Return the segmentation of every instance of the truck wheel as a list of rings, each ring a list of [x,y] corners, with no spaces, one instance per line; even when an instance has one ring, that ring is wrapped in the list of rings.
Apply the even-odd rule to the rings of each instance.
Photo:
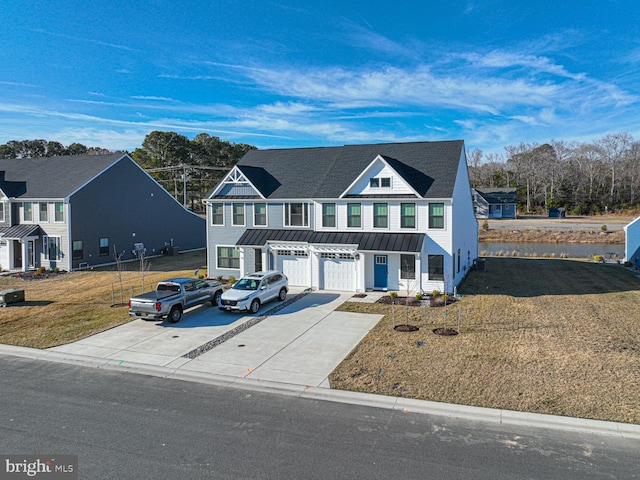
[[[220,305],[220,301],[222,293],[219,289],[214,295],[214,297],[212,301],[211,302],[212,306],[216,306]]]
[[[285,288],[281,288],[279,292],[278,299],[278,300],[283,301],[287,298],[286,297],[287,292]]]
[[[251,304],[250,307],[250,311],[255,314],[256,313],[257,313],[260,307],[260,302],[258,299],[254,299]]]
[[[168,316],[168,321],[171,323],[175,323],[179,322],[182,316],[182,310],[180,307],[174,306],[171,310]]]

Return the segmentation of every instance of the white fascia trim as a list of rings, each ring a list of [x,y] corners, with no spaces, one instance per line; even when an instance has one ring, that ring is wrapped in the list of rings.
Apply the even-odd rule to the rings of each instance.
[[[406,185],[413,193],[417,198],[423,198],[411,186],[402,175],[389,164],[381,155],[377,155],[370,163],[353,182],[349,185],[345,191],[340,194],[339,198],[341,199],[345,197],[354,185],[367,175],[367,173],[371,168],[375,162],[380,161],[383,163],[398,175],[398,177],[402,179]]]
[[[215,195],[217,195],[222,188],[228,183],[228,179],[235,173],[238,173],[243,176],[248,184],[259,194],[260,198],[267,199],[262,193],[247,177],[242,171],[236,164],[219,183],[208,198],[204,200],[204,202],[211,201]]]

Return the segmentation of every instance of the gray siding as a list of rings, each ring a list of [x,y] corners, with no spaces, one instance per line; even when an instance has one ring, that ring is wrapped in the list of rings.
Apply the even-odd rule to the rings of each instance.
[[[73,261],[73,268],[77,268],[79,263],[84,262],[93,265],[113,262],[113,250],[114,244],[119,252],[124,252],[123,261],[135,258],[133,251],[135,243],[144,243],[147,256],[160,254],[166,245],[172,243],[182,251],[206,248],[206,222],[203,218],[188,211],[131,160],[125,157],[71,196],[71,234],[73,240],[82,240],[84,253],[83,258]],[[99,242],[100,238],[109,238],[109,256],[100,256]]]

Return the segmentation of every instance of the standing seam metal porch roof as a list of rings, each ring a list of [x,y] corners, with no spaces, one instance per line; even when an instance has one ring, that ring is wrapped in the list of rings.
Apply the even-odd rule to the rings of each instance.
[[[326,245],[357,245],[359,251],[385,251],[412,252],[416,253],[420,252],[424,241],[425,234],[417,233],[389,233],[367,232],[316,232],[308,230],[264,229],[247,229],[237,242],[235,246],[263,246],[270,242],[293,242]]]
[[[299,148],[289,149],[251,150],[238,162],[237,167],[256,188],[268,199],[339,198],[379,155],[423,198],[452,198],[458,167],[464,148],[463,140],[449,141],[351,145],[336,147]]]

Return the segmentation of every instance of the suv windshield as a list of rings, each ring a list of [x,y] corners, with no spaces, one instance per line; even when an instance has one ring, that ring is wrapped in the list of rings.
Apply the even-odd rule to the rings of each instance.
[[[233,289],[244,290],[258,290],[259,280],[254,279],[242,278],[242,279],[235,283],[233,287],[232,286]]]

